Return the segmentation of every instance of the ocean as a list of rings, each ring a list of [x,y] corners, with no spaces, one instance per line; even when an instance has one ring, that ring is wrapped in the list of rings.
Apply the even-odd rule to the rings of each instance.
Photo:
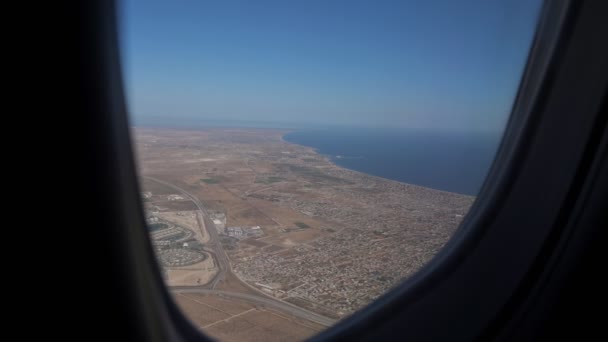
[[[333,129],[296,130],[283,136],[285,141],[314,148],[321,154],[328,156],[336,164],[345,168],[393,180],[441,190],[475,196],[479,191],[493,160],[501,138],[501,134],[477,133],[429,132],[388,129]]]

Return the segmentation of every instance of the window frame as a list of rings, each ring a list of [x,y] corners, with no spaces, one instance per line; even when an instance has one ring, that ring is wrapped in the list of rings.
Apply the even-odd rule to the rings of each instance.
[[[546,272],[560,266],[555,256],[573,233],[572,217],[583,214],[581,202],[593,197],[590,176],[606,163],[597,159],[606,146],[605,118],[601,114],[606,88],[606,76],[608,52],[597,32],[608,32],[602,16],[608,12],[601,1],[575,2],[558,0],[545,3],[533,47],[506,131],[495,161],[476,201],[455,235],[431,262],[413,276],[365,308],[316,336],[311,340],[372,340],[387,337],[420,341],[441,339],[460,340],[496,338],[504,335],[542,280],[548,278]],[[147,234],[131,142],[123,88],[117,39],[116,6],[112,1],[92,1],[82,6],[80,80],[85,87],[84,110],[87,114],[87,145],[94,154],[89,161],[92,168],[91,187],[100,195],[96,209],[105,214],[99,220],[105,226],[103,242],[112,248],[112,257],[107,261],[115,270],[115,281],[123,286],[120,297],[131,314],[136,335],[147,340],[208,340],[183,315],[172,300],[159,272]],[[517,246],[516,254],[510,246]]]

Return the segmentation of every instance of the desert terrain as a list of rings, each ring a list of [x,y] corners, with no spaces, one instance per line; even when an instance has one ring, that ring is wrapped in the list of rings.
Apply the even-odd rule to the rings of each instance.
[[[152,241],[168,287],[172,289],[176,302],[195,325],[201,327],[208,334],[221,340],[242,341],[253,338],[266,341],[297,340],[305,339],[368,304],[412,274],[432,258],[451,236],[475,198],[393,181],[341,168],[310,148],[285,142],[281,138],[287,131],[256,129],[211,129],[187,130],[135,128],[133,132],[143,200]]]

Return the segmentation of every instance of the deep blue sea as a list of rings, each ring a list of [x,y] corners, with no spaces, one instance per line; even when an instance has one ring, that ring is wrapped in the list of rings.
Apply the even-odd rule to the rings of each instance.
[[[477,195],[492,162],[500,141],[500,134],[428,132],[385,129],[338,129],[299,130],[289,133],[283,137],[285,141],[315,148],[320,153],[330,157],[333,162],[342,167],[381,177],[436,189],[470,195]]]

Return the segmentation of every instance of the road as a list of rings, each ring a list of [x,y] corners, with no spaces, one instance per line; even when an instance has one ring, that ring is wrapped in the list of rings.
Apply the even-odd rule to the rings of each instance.
[[[304,319],[326,326],[330,326],[334,324],[336,320],[329,318],[301,308],[292,304],[281,301],[277,301],[270,298],[248,294],[198,288],[186,287],[172,287],[170,291],[177,293],[187,293],[210,294],[228,298],[243,300],[255,304],[262,305],[285,312],[297,317]]]
[[[228,258],[221,244],[217,230],[208,213],[196,196],[193,195],[181,188],[172,184],[156,178],[144,176],[144,178],[148,179],[167,186],[181,193],[190,199],[196,206],[203,215],[203,222],[199,222],[199,227],[201,230],[205,229],[210,238],[208,243],[213,249],[213,254],[218,265],[218,272],[211,282],[204,286],[214,290],[219,282],[225,279],[225,275],[230,269]],[[201,233],[206,234],[203,230]]]
[[[227,272],[231,272],[230,264],[227,256],[220,241],[218,232],[207,211],[196,197],[180,187],[154,177],[144,176],[145,178],[167,186],[181,193],[193,201],[203,215],[203,222],[199,222],[199,228],[206,230],[210,238],[208,243],[213,249],[213,254],[217,261],[219,270],[215,277],[207,284],[200,286],[175,286],[170,288],[172,292],[213,294],[247,301],[268,306],[286,312],[295,316],[315,322],[327,326],[331,326],[337,321],[302,308],[295,305],[267,295],[255,288],[245,282],[240,281],[245,285],[255,291],[259,292],[261,295],[256,295],[240,293],[228,292],[215,289],[217,284],[224,279]]]

